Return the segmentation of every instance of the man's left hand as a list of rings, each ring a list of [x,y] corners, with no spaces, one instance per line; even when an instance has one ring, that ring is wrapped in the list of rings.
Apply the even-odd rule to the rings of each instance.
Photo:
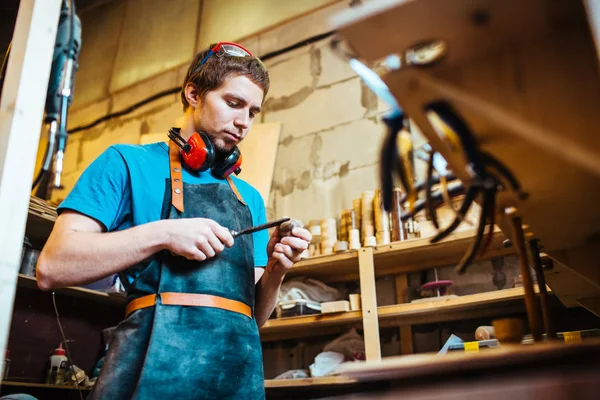
[[[272,234],[267,246],[267,254],[269,259],[267,267],[267,271],[272,274],[280,274],[282,278],[295,263],[301,259],[301,254],[307,249],[312,237],[311,233],[307,230],[303,228],[294,227],[289,236],[282,237],[278,226]]]

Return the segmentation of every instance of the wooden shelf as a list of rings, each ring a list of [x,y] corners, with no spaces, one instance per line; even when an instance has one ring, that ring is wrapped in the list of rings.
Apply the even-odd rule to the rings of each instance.
[[[77,390],[77,388],[75,387],[63,385],[56,385],[37,383],[22,382],[8,381],[2,380],[4,381],[0,381],[0,386],[8,386],[28,388],[39,388],[48,389],[69,390]],[[86,390],[88,391],[92,389],[82,387],[81,390]]]
[[[326,377],[309,378],[295,379],[265,379],[265,388],[284,388],[325,386],[346,385],[356,383],[356,380],[340,376],[330,376]]]
[[[420,271],[438,266],[449,265],[458,262],[462,257],[472,242],[475,230],[469,229],[451,234],[444,240],[434,244],[430,243],[430,238],[422,238],[403,241],[375,247],[374,254],[375,272],[377,276]],[[358,254],[356,250],[316,257],[300,261],[288,272],[287,277],[300,276],[308,276],[330,282],[353,280],[358,279]],[[484,258],[489,258],[514,253],[515,249],[502,247],[505,237],[497,227],[492,242]]]
[[[63,295],[71,296],[91,300],[97,302],[118,305],[125,305],[125,296],[121,294],[111,294],[99,291],[78,287],[69,287],[57,290],[56,292]],[[30,276],[19,274],[17,286],[26,288],[39,290],[36,279]]]
[[[378,307],[378,315],[381,326],[392,326],[420,324],[489,316],[503,314],[520,313],[525,311],[523,299],[524,293],[524,288],[507,289],[427,302],[402,304]],[[318,314],[269,320],[261,329],[261,339],[265,341],[276,340],[282,337],[299,337],[324,333],[323,328],[334,326],[345,326],[351,324],[357,324],[362,322],[362,311],[350,311],[336,314]]]

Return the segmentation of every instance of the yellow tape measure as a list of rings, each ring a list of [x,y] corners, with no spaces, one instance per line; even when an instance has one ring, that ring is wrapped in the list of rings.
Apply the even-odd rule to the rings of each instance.
[[[564,341],[565,343],[570,344],[577,344],[582,343],[581,332],[579,331],[575,331],[571,332],[565,332],[563,333]]]
[[[475,352],[479,352],[479,343],[478,341],[475,341],[471,342],[464,342],[464,349],[465,353]]]

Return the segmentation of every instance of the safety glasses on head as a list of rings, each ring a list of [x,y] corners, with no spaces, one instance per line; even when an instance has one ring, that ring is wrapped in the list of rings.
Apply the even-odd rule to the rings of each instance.
[[[203,59],[200,63],[199,67],[203,65],[211,56],[215,54],[218,56],[228,55],[229,56],[240,57],[253,56],[250,52],[242,46],[238,44],[231,42],[220,42],[215,45]]]

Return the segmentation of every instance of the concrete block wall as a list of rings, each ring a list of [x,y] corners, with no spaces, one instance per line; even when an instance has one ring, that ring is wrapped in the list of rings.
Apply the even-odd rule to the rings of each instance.
[[[290,54],[283,55],[266,63],[269,68],[273,89],[264,105],[264,122],[281,121],[283,127],[276,163],[271,195],[269,201],[269,211],[277,215],[291,215],[304,221],[337,216],[343,208],[351,207],[353,198],[359,197],[362,191],[375,189],[378,185],[377,178],[379,151],[383,130],[378,117],[382,110],[377,100],[348,66],[346,61],[340,59],[331,52],[328,39]]]

